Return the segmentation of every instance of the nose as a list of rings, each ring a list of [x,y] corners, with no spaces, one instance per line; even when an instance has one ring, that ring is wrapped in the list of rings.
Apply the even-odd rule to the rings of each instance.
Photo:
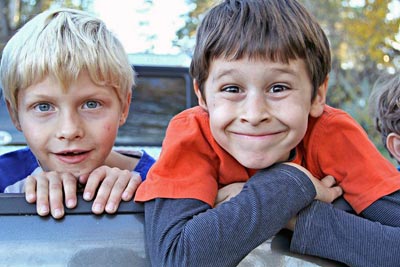
[[[84,134],[82,122],[80,117],[76,112],[70,111],[63,111],[65,112],[61,112],[58,121],[57,125],[58,125],[56,132],[56,136],[58,139],[65,140],[73,140],[82,138]]]
[[[248,94],[244,103],[244,108],[241,117],[241,122],[245,122],[255,126],[263,122],[269,121],[271,117],[271,115],[269,111],[269,107],[265,96],[261,92],[259,93],[254,93],[256,92]]]

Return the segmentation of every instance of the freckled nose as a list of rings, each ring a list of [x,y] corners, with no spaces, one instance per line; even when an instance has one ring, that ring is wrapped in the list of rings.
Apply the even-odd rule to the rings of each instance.
[[[59,119],[58,124],[58,126],[56,130],[56,136],[58,139],[62,139],[71,140],[80,138],[83,136],[83,132],[82,123],[78,115],[67,113],[69,114],[62,114]]]

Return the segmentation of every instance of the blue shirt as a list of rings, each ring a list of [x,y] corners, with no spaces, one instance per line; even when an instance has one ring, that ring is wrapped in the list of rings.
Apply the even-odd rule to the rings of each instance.
[[[6,189],[8,187],[17,183],[20,184],[19,187],[14,188],[22,188],[19,190],[12,190],[12,192],[17,193],[17,191],[23,192],[22,190],[23,182],[27,176],[39,171],[42,171],[41,167],[40,167],[36,158],[31,151],[29,147],[26,147],[21,149],[4,154],[0,156],[0,193],[3,193]],[[140,173],[143,181],[146,177],[148,171],[155,161],[156,160],[144,151],[142,151],[142,155],[138,163],[133,171]]]

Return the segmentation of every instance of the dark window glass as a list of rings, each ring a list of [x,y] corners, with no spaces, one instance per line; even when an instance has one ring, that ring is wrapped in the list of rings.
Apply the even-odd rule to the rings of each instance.
[[[165,131],[169,121],[173,116],[186,108],[186,82],[184,77],[171,77],[146,76],[137,78],[137,85],[133,91],[130,111],[127,122],[120,128],[117,140],[117,145],[130,145],[135,144],[156,145],[160,145],[165,135]]]

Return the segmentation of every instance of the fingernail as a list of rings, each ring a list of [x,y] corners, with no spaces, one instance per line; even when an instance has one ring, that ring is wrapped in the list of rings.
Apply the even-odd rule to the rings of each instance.
[[[43,215],[48,214],[49,210],[47,206],[44,205],[39,208],[40,215]]]
[[[89,192],[85,192],[83,196],[84,199],[86,200],[90,200],[91,198],[91,193]]]
[[[112,203],[108,203],[106,207],[106,211],[109,212],[114,212],[115,210],[115,204],[111,202]]]
[[[62,217],[63,213],[61,209],[55,209],[53,215],[55,218],[59,218]]]
[[[35,195],[33,194],[30,194],[26,195],[27,200],[29,201],[33,201],[35,199]]]
[[[94,212],[101,213],[102,211],[102,205],[97,203],[98,204],[94,204],[93,209]]]
[[[73,208],[76,204],[75,200],[71,199],[67,201],[66,206],[69,208]]]

